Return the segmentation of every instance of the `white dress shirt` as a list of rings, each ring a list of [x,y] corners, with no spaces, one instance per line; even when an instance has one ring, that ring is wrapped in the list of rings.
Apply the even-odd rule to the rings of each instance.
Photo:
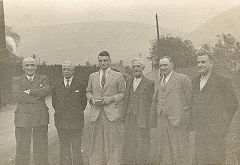
[[[164,82],[163,83],[164,77],[163,77],[161,82],[161,86],[166,85],[170,78],[173,72],[172,70],[167,76],[166,74],[165,80],[165,84],[163,84]]]
[[[26,74],[27,79],[31,82],[32,82],[35,75],[31,76],[31,77],[27,75]],[[30,89],[24,91],[23,92],[28,94],[29,96],[30,92]]]
[[[210,76],[211,72],[205,76],[202,76],[200,80],[200,90],[202,90],[206,84]]]
[[[133,81],[133,87],[134,93],[135,91],[139,85],[142,79],[142,77],[140,78],[134,78]]]
[[[27,75],[26,75],[28,80],[31,82],[32,82],[34,77],[36,75],[31,76],[31,77]],[[31,78],[32,80],[30,80]]]
[[[100,82],[99,80],[100,89],[102,87],[101,83],[102,79],[103,71],[104,70],[100,69]],[[107,78],[109,74],[110,68],[109,68],[105,70],[105,80]]]
[[[64,84],[66,88],[67,82],[69,83],[69,87],[70,86],[72,82],[73,76],[71,78],[67,79],[64,77]],[[69,80],[70,81],[68,81],[68,80]]]

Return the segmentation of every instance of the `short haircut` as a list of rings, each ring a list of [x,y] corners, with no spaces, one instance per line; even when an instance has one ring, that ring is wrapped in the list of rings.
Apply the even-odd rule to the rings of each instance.
[[[25,57],[22,62],[22,66],[24,66],[26,62],[30,61],[34,61],[35,65],[37,65],[37,62],[33,57],[29,56],[30,57]]]
[[[145,66],[144,63],[144,61],[140,58],[135,58],[133,59],[131,64],[133,65],[134,62],[139,62],[141,66]]]
[[[174,61],[172,57],[168,56],[162,56],[161,58],[160,56],[159,62],[160,60],[165,58],[169,60],[169,62],[174,63]]]
[[[63,62],[62,67],[63,69],[64,66],[68,66],[73,69],[74,69],[75,66],[74,65],[70,60],[67,60]]]
[[[103,51],[99,53],[98,57],[101,56],[108,56],[110,60],[110,55],[107,51]]]
[[[209,60],[213,62],[214,62],[215,59],[211,51],[206,50],[202,49],[201,49],[197,52],[197,56],[204,56],[204,55],[208,56]]]

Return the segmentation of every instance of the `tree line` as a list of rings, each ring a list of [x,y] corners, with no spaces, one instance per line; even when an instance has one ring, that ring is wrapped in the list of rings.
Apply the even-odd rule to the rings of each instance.
[[[160,36],[159,44],[156,39],[152,41],[150,51],[150,55],[148,59],[157,65],[160,57],[163,56],[171,56],[175,61],[175,68],[187,68],[196,66],[196,58],[198,53],[211,53],[215,58],[215,66],[219,70],[227,72],[222,74],[228,75],[230,70],[237,70],[239,76],[240,60],[240,43],[235,37],[230,34],[222,34],[216,36],[217,42],[212,46],[208,44],[203,45],[198,49],[194,47],[193,43],[189,40],[178,37],[174,37],[168,34],[164,34]],[[1,82],[1,99],[4,104],[14,103],[11,95],[11,81],[13,77],[20,76],[23,72],[21,63],[18,59],[18,62],[6,61],[1,64],[4,69]],[[48,77],[50,85],[51,85],[55,82],[60,80],[62,76],[61,65],[48,65],[45,63],[40,64],[42,65],[38,65],[38,73],[46,75]],[[79,77],[83,82],[83,83],[87,84],[88,78],[91,73],[97,71],[98,67],[95,65],[78,65],[75,69],[75,76]],[[125,70],[127,75],[132,75],[130,66],[125,66]]]
[[[216,36],[216,43],[212,46],[208,44],[204,44],[198,49],[194,47],[193,43],[189,40],[178,37],[174,37],[168,34],[163,34],[160,38],[159,43],[155,40],[153,40],[150,50],[150,54],[149,59],[153,61],[159,61],[159,58],[163,56],[171,56],[175,61],[175,67],[187,67],[196,65],[196,58],[198,53],[210,53],[214,56],[216,65],[224,67],[231,70],[239,70],[240,66],[240,43],[235,37],[230,34],[226,34],[222,33],[222,34]]]

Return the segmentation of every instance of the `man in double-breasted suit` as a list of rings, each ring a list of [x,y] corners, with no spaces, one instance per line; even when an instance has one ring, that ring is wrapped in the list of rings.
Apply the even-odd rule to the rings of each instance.
[[[74,70],[74,66],[71,61],[65,61],[62,66],[63,79],[55,84],[54,85],[52,91],[52,105],[55,110],[55,115],[54,113],[55,121],[55,126],[56,126],[60,142],[60,165],[83,165],[83,160],[81,150],[81,143],[82,129],[84,125],[84,116],[83,112],[85,109],[87,103],[86,94],[86,87],[74,74],[73,76]]]
[[[212,55],[206,52],[202,53],[200,52],[197,59],[197,64],[200,74],[192,81],[193,87],[192,110],[192,115],[191,122],[195,131],[195,157],[194,164],[225,164],[225,138],[227,133],[229,129],[229,125],[235,112],[238,107],[238,101],[235,93],[231,84],[230,80],[214,72],[212,69],[214,61]]]
[[[174,64],[171,57],[166,56],[161,58],[159,63],[161,76],[155,81],[155,90],[153,98],[152,110],[150,116],[150,126],[157,126],[158,151],[156,156],[153,156],[157,158],[155,164],[174,165],[172,164],[180,165],[185,165],[190,164],[189,153],[189,133],[188,129],[190,110],[190,106],[192,90],[191,82],[187,75],[181,74],[173,71]]]
[[[98,60],[100,68],[98,72],[93,73],[89,76],[89,80],[87,90],[87,98],[91,106],[90,114],[92,125],[92,131],[90,148],[89,155],[89,161],[90,165],[116,165],[120,163],[120,147],[121,127],[120,120],[123,113],[121,112],[120,103],[124,99],[125,86],[124,79],[121,73],[114,71],[110,69],[110,65],[111,61],[109,53],[106,51],[102,51],[98,56]]]
[[[126,91],[123,108],[125,110],[124,125],[124,142],[122,156],[122,164],[127,165],[150,165],[150,136],[149,117],[151,108],[153,91],[154,89],[153,82],[149,80],[144,77],[142,72],[145,67],[141,59],[136,58],[132,62],[132,68],[134,77],[130,78],[126,83]]]
[[[34,160],[35,164],[40,165],[48,165],[48,138],[47,134],[48,130],[49,117],[48,108],[45,102],[45,97],[49,94],[50,90],[49,86],[47,82],[47,77],[43,75],[34,74],[37,68],[35,59],[31,57],[27,57],[23,59],[22,66],[25,74],[20,77],[13,78],[13,95],[17,103],[17,107],[15,113],[15,126],[16,146],[16,150],[15,165],[28,165],[29,163],[31,140],[33,138],[33,148]]]

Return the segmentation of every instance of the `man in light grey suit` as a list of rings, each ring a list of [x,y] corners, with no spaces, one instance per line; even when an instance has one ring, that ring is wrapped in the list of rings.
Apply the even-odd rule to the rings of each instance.
[[[92,125],[92,131],[90,148],[89,153],[89,161],[90,165],[115,165],[120,164],[120,147],[121,127],[120,120],[123,113],[121,112],[120,103],[124,97],[125,87],[124,78],[120,72],[113,71],[110,67],[111,61],[109,53],[106,51],[102,51],[98,56],[98,60],[100,68],[98,72],[93,73],[89,76],[89,80],[86,95],[91,107],[90,113]]]
[[[160,74],[161,74],[154,84],[155,88],[153,99],[152,109],[150,115],[150,126],[155,127],[157,126],[158,151],[156,154],[157,160],[156,164],[160,165],[185,165],[190,164],[189,153],[189,134],[188,127],[189,121],[191,96],[192,92],[191,82],[187,75],[181,74],[173,71],[174,64],[171,57],[166,56],[161,58],[159,63],[160,69]]]

